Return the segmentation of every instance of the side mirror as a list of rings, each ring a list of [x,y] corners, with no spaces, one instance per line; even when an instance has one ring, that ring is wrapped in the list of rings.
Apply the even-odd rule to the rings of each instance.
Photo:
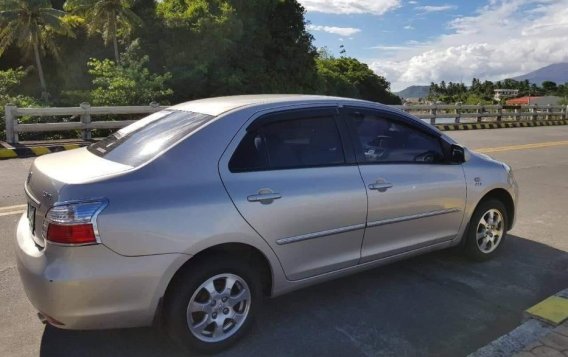
[[[450,151],[451,157],[451,162],[460,164],[464,162],[465,162],[465,149],[461,146],[456,144],[452,144],[451,147]]]

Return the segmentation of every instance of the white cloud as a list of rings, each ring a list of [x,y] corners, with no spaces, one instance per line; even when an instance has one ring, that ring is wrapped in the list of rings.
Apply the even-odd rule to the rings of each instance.
[[[439,12],[443,12],[445,11],[457,9],[457,6],[453,5],[437,5],[439,6],[431,5],[426,5],[424,6],[419,6],[415,7],[415,10],[421,11],[426,13]]]
[[[360,30],[362,29],[347,27],[323,26],[319,25],[311,25],[311,24],[306,27],[310,31],[320,31],[347,37],[351,36],[362,31]]]
[[[480,9],[473,16],[459,17],[451,21],[449,25],[450,32],[431,41],[420,43],[408,43],[409,47],[391,52],[379,59],[369,61],[371,68],[391,81],[394,90],[399,90],[409,85],[418,84],[428,84],[432,81],[461,81],[469,83],[473,77],[490,80],[497,80],[516,76],[536,69],[549,64],[568,61],[568,0],[488,0],[488,4]]]
[[[401,0],[298,0],[306,9],[308,11],[337,14],[367,14],[380,15],[400,7]]]
[[[407,25],[403,27],[405,28],[404,29],[408,30],[412,30],[415,28],[411,25]]]
[[[385,51],[395,51],[407,49],[410,47],[406,46],[390,46],[382,45],[378,45],[376,46],[370,47],[370,49],[377,49]]]
[[[418,1],[410,0],[412,1],[408,1],[409,4],[414,5],[418,3]]]

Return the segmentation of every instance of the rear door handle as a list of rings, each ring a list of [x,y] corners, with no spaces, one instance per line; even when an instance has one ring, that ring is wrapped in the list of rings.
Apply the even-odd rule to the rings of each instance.
[[[393,184],[388,182],[375,182],[377,183],[370,184],[369,187],[370,190],[377,190],[380,192],[384,192],[390,188],[394,187],[393,186]]]
[[[269,189],[262,189],[256,194],[247,196],[247,200],[250,202],[260,202],[264,204],[267,204],[272,202],[274,200],[279,199],[283,196],[279,193],[276,193]]]

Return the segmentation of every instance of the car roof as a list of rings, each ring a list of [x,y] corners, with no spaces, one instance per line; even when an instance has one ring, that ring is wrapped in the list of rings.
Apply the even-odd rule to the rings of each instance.
[[[403,111],[403,110],[376,102],[350,98],[337,97],[318,95],[282,94],[266,94],[262,95],[245,95],[218,97],[191,101],[183,103],[170,107],[170,109],[194,112],[217,116],[234,109],[274,104],[280,106],[299,104],[335,104],[348,106],[351,105],[384,110],[414,123],[436,135],[443,135],[438,129]]]
[[[216,116],[240,107],[248,107],[257,105],[272,104],[303,104],[328,102],[332,103],[345,102],[366,102],[362,100],[316,95],[280,94],[268,94],[264,95],[246,95],[219,97],[190,101],[173,106],[171,109],[195,112]]]

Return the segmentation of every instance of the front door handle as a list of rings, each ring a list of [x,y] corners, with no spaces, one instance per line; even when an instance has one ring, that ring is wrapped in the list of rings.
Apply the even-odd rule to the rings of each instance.
[[[263,204],[268,204],[277,199],[279,199],[283,196],[279,193],[276,193],[269,189],[260,189],[257,194],[247,196],[247,200],[250,202],[260,202]]]
[[[385,181],[378,181],[374,183],[369,185],[369,189],[372,190],[377,190],[380,192],[384,192],[390,188],[394,187],[393,186],[393,184]]]

